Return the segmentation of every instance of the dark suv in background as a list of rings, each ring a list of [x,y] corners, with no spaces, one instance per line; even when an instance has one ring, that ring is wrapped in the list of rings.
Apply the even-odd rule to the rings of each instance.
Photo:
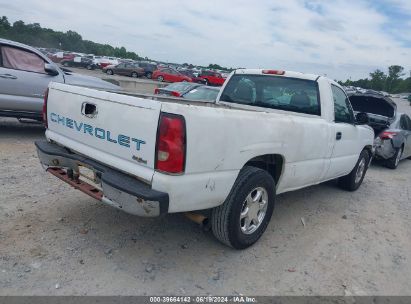
[[[137,62],[138,66],[144,69],[144,76],[150,79],[152,78],[152,75],[155,70],[157,70],[157,65],[152,63],[146,62]]]

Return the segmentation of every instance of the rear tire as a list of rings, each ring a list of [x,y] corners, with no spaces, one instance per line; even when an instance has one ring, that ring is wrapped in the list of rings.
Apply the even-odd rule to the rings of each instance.
[[[114,74],[112,70],[110,69],[109,69],[105,72],[109,75],[113,75]]]
[[[164,80],[163,76],[158,76],[157,79],[159,82],[163,82]]]
[[[236,249],[244,249],[254,244],[262,235],[266,229],[271,218],[273,212],[275,200],[275,183],[272,177],[267,171],[251,166],[246,166],[240,172],[225,202],[212,210],[211,223],[214,236],[223,243]]]
[[[152,78],[152,74],[153,73],[149,72],[146,74],[146,78],[151,79]]]
[[[136,72],[132,72],[131,75],[131,77],[136,78],[138,78],[138,74]]]
[[[209,83],[207,79],[206,78],[204,84],[207,86],[209,86]]]
[[[338,181],[338,185],[342,188],[348,191],[354,191],[358,189],[362,183],[369,165],[370,159],[370,155],[367,150],[363,150],[360,155],[358,160],[355,166],[351,172],[347,175],[339,178]]]
[[[396,169],[398,166],[401,159],[401,158],[403,151],[403,147],[399,148],[396,148],[395,150],[395,154],[391,158],[386,160],[385,165],[388,168],[392,169]]]

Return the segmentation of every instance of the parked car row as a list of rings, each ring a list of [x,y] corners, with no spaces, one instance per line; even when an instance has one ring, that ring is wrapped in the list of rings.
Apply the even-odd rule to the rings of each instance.
[[[65,67],[80,67],[85,68],[89,70],[93,70],[99,67],[98,66],[96,63],[94,63],[92,59],[85,57],[78,56],[71,59],[65,59],[61,61],[59,63]]]
[[[180,82],[184,81],[189,82],[194,82],[207,85],[214,86],[222,86],[227,78],[223,78],[221,74],[211,71],[206,70],[196,75],[192,71],[188,70],[180,70],[180,71],[170,68],[160,68],[153,73],[153,79],[154,79],[160,82]]]
[[[158,69],[156,65],[148,62],[125,62],[114,65],[108,65],[101,70],[109,75],[114,75],[114,74],[134,77],[135,78],[144,76],[149,79],[152,78],[153,72]]]

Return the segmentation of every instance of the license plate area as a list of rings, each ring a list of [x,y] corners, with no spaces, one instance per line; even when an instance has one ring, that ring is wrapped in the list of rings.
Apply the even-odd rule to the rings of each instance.
[[[101,181],[98,174],[97,174],[95,170],[83,164],[79,163],[78,165],[79,173],[79,179],[80,179],[85,182],[91,184],[97,188],[101,190]]]

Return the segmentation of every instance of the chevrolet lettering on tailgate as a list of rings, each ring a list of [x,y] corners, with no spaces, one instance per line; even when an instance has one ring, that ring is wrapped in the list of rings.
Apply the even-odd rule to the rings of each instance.
[[[111,131],[98,127],[93,126],[82,122],[78,122],[75,120],[68,117],[65,117],[55,113],[50,113],[50,121],[54,123],[59,124],[79,132],[84,132],[84,134],[88,134],[102,140],[105,140],[111,143],[120,145],[128,148],[133,147],[138,151],[141,149],[142,145],[146,144],[145,140],[141,140],[127,135],[119,134],[114,136]]]

